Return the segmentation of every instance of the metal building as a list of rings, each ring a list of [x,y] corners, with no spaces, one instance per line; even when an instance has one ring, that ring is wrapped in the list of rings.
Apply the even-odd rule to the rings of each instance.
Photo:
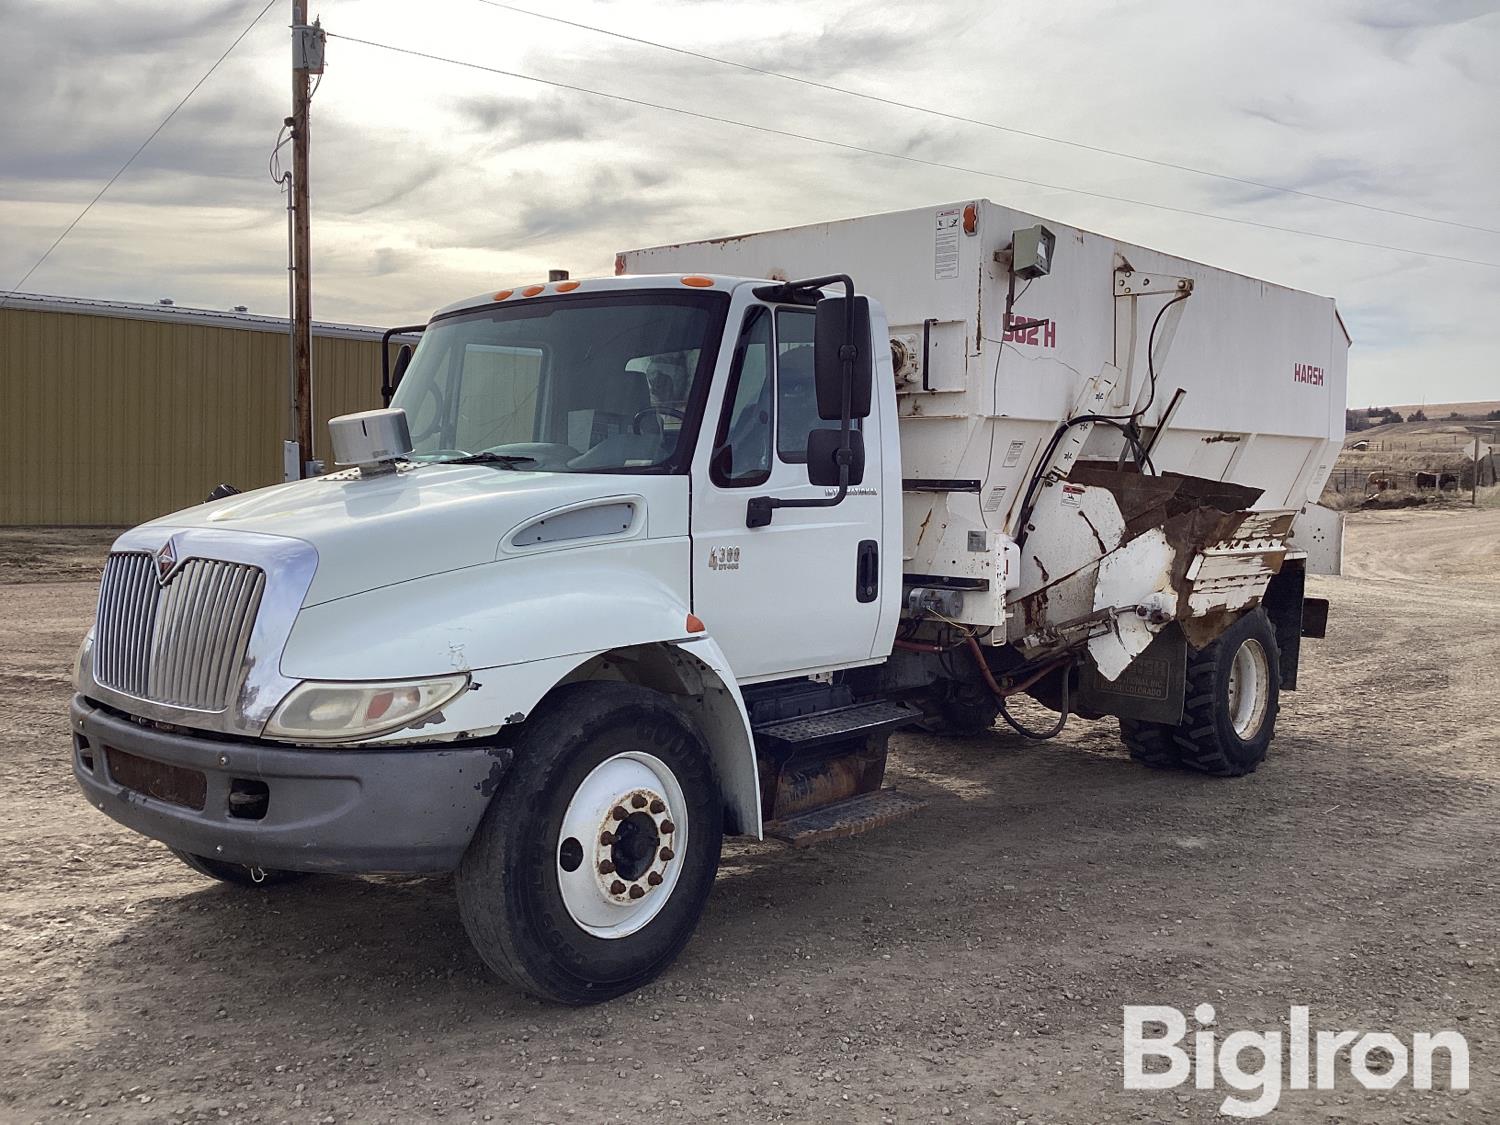
[[[213,486],[224,481],[246,490],[283,480],[282,442],[291,434],[288,322],[283,318],[242,313],[17,293],[0,306],[0,379],[5,405],[0,412],[0,525],[129,525],[202,501]],[[314,456],[327,457],[326,419],[332,415],[379,406],[381,329],[320,323],[313,329]]]

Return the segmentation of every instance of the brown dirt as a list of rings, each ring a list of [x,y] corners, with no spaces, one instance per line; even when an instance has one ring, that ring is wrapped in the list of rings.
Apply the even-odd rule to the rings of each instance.
[[[1307,643],[1301,691],[1285,700],[1274,756],[1256,776],[1229,782],[1138,769],[1119,750],[1112,724],[1075,722],[1056,744],[1035,747],[997,732],[969,741],[904,737],[893,773],[933,803],[923,818],[802,853],[757,843],[732,846],[699,934],[663,980],[625,1000],[585,1011],[543,1007],[492,982],[467,946],[446,879],[317,879],[267,892],[212,885],[81,802],[68,771],[67,668],[91,610],[91,584],[4,572],[0,634],[0,1110],[3,1121],[664,1121],[747,1120],[1097,1122],[1211,1120],[1225,1091],[1124,1092],[1121,1088],[1120,1005],[1214,1003],[1220,1030],[1275,1028],[1293,1002],[1312,1006],[1314,1027],[1463,1031],[1472,1051],[1471,1092],[1367,1091],[1347,1080],[1334,1092],[1287,1092],[1271,1120],[1376,1123],[1500,1120],[1500,916],[1497,677],[1500,672],[1500,511],[1359,513],[1350,520],[1347,577],[1314,582],[1334,603],[1328,640]]]

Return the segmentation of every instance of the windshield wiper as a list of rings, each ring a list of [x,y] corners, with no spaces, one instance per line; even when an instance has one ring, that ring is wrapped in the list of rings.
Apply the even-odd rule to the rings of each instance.
[[[457,457],[445,459],[436,463],[445,464],[494,464],[506,468],[516,468],[523,465],[535,463],[537,459],[529,456],[499,454],[487,451]]]

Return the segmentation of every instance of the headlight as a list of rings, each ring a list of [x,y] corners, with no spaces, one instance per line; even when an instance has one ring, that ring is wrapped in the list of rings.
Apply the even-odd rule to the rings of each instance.
[[[72,674],[72,683],[75,693],[82,693],[86,677],[85,672],[90,657],[95,635],[95,628],[91,626],[82,641],[75,657]]]
[[[469,687],[469,675],[459,674],[429,679],[375,683],[305,681],[292,690],[274,712],[263,733],[269,737],[312,741],[357,739],[402,728],[440,708]]]

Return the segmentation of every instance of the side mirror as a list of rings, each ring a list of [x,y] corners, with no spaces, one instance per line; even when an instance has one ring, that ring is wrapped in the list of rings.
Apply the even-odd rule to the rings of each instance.
[[[873,377],[873,359],[870,349],[870,317],[868,299],[854,296],[851,327],[846,298],[821,298],[816,305],[814,362],[816,392],[819,416],[828,421],[841,419],[844,388],[844,359],[841,353],[852,332],[853,360],[849,398],[851,419],[870,415]]]
[[[391,379],[391,386],[393,391],[398,388],[411,362],[414,352],[413,347],[408,343],[403,343],[398,351]]]
[[[807,452],[807,465],[809,480],[813,485],[835,487],[840,484],[840,478],[838,457],[841,450],[840,432],[836,429],[820,429],[810,431]],[[865,462],[865,452],[863,434],[860,430],[851,429],[848,436],[850,441],[848,483],[851,487],[862,483]]]

